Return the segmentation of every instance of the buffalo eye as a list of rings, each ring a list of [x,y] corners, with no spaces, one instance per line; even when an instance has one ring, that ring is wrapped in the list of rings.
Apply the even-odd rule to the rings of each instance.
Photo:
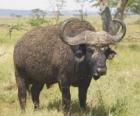
[[[79,58],[80,58],[84,55],[82,51],[83,50],[78,50],[75,52],[75,56]]]
[[[109,61],[110,60],[113,59],[116,54],[115,50],[114,52],[113,50],[108,56]]]
[[[94,49],[89,47],[87,49],[87,53],[92,54],[94,53]]]

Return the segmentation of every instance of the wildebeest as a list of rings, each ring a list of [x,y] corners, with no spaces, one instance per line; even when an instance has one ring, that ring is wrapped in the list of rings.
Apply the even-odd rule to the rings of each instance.
[[[14,50],[14,60],[16,81],[18,89],[18,96],[21,108],[21,109],[25,109],[26,99],[26,92],[31,84],[31,92],[32,100],[34,104],[34,108],[39,108],[39,95],[45,83],[48,88],[54,83],[58,83],[60,90],[62,93],[62,102],[64,113],[64,115],[68,115],[70,112],[70,101],[71,103],[70,86],[78,87],[79,92],[79,100],[81,109],[86,107],[86,101],[87,91],[91,81],[92,77],[97,80],[100,76],[105,74],[107,70],[106,65],[106,60],[113,56],[116,53],[108,45],[113,44],[120,41],[124,37],[126,30],[125,24],[118,20],[114,20],[116,23],[121,24],[121,32],[115,35],[111,35],[106,32],[96,32],[94,27],[90,23],[86,21],[82,21],[76,18],[71,18],[61,23],[56,25],[36,28],[31,31],[26,33],[17,43]]]

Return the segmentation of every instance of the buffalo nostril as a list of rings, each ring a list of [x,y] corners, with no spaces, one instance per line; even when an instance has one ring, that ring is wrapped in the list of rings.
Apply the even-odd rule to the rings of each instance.
[[[105,74],[106,74],[106,68],[97,68],[97,72],[102,75]]]
[[[97,71],[100,72],[103,70],[100,68],[98,68]]]

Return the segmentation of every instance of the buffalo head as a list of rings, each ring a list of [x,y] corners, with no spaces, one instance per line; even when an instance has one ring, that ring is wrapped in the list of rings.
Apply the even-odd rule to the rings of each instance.
[[[67,25],[68,24],[72,21],[70,20],[66,20],[68,21],[63,22],[60,27],[60,35],[63,41],[67,44],[71,46],[82,45],[86,46],[85,47],[85,53],[82,57],[82,61],[84,59],[88,64],[90,68],[92,74],[95,80],[99,78],[102,75],[106,74],[107,69],[106,64],[106,60],[109,59],[114,58],[112,57],[116,54],[109,46],[109,45],[113,45],[121,41],[125,35],[126,31],[126,27],[124,23],[122,21],[118,20],[113,20],[113,22],[121,26],[121,30],[115,35],[111,35],[110,33],[103,31],[96,32],[94,31],[87,30],[80,33],[73,37],[71,37],[65,34],[65,29]]]

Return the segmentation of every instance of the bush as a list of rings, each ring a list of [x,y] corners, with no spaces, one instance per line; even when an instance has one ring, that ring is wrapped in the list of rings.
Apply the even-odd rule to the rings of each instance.
[[[39,27],[37,26],[41,26],[41,25],[46,23],[47,25],[49,22],[50,21],[43,19],[45,18],[33,18],[29,20],[29,24],[32,26]]]

